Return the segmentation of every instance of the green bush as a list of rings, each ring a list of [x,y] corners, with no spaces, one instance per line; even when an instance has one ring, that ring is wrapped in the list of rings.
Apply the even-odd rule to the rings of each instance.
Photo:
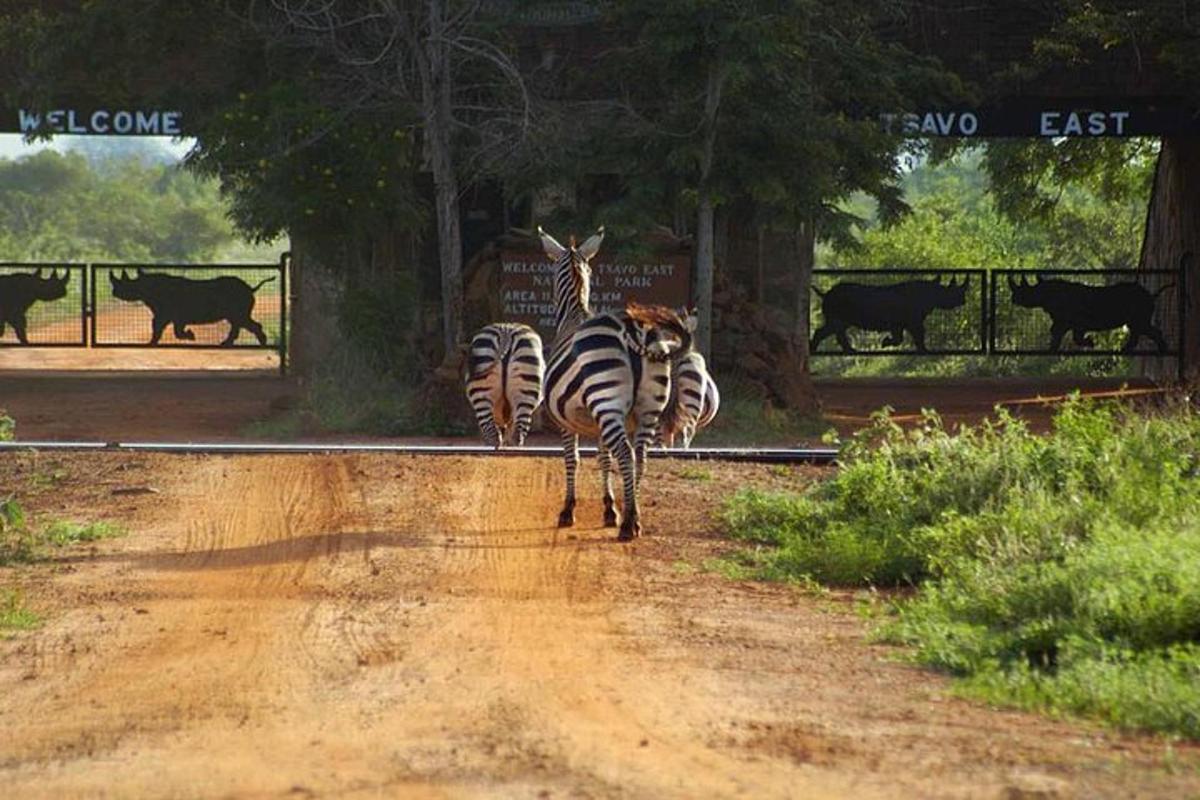
[[[15,421],[10,417],[0,411],[0,441],[11,441],[15,435]]]
[[[1143,417],[1124,407],[1070,402],[1057,414],[1050,435],[1031,435],[1020,422],[1002,414],[994,421],[950,435],[932,413],[914,430],[903,430],[884,415],[842,449],[838,474],[806,492],[788,494],[738,493],[726,504],[722,516],[731,535],[759,546],[753,557],[739,556],[760,578],[807,577],[838,585],[919,585],[919,591],[882,630],[887,638],[913,646],[917,660],[962,676],[964,690],[996,701],[1090,714],[1118,724],[1200,737],[1200,426],[1200,417],[1186,409]]]

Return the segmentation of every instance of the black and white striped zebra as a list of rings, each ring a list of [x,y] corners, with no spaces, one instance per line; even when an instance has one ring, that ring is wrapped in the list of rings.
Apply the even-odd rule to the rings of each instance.
[[[484,443],[499,449],[508,441],[522,447],[530,428],[533,414],[542,399],[544,364],[541,338],[532,328],[525,324],[502,322],[488,325],[475,334],[470,343],[464,377],[466,396],[473,409]]]
[[[691,350],[674,358],[671,363],[671,383],[668,404],[661,417],[659,428],[659,441],[669,447],[673,447],[676,435],[681,436],[684,449],[689,449],[697,431],[711,423],[719,410],[720,397],[717,385],[708,370],[704,357],[698,352]],[[690,328],[694,329],[693,317],[687,319]]]
[[[539,229],[544,249],[555,264],[556,337],[548,363],[545,384],[546,414],[561,430],[566,468],[566,493],[558,524],[562,527],[573,525],[579,435],[598,437],[604,496],[604,525],[613,527],[619,523],[611,483],[612,460],[615,456],[625,490],[619,540],[629,540],[642,533],[637,496],[647,446],[654,440],[660,415],[667,402],[670,384],[670,358],[692,346],[692,334],[679,315],[666,307],[630,305],[624,313],[591,315],[589,303],[590,262],[602,241],[603,229],[579,247],[565,247]]]

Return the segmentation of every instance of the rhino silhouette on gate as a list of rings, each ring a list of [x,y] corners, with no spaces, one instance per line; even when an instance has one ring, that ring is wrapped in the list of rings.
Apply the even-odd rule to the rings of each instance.
[[[150,344],[158,344],[162,334],[168,325],[172,326],[175,337],[181,340],[194,341],[196,336],[187,326],[193,324],[205,324],[226,320],[230,325],[229,333],[220,345],[232,346],[243,328],[253,332],[260,345],[266,345],[267,337],[261,325],[250,316],[255,304],[255,292],[276,277],[269,277],[252,287],[240,278],[225,276],[209,279],[192,279],[157,273],[149,273],[138,267],[133,278],[124,270],[119,278],[114,271],[109,273],[113,294],[118,299],[145,304],[152,312],[152,329]]]
[[[39,301],[50,302],[66,296],[70,273],[66,272],[60,278],[55,269],[49,277],[43,277],[44,269],[39,269],[35,272],[10,274],[0,276],[0,336],[4,335],[7,325],[12,325],[20,344],[29,344],[27,333],[27,312],[34,303]]]
[[[1059,279],[1043,279],[1034,284],[1024,275],[1019,282],[1010,274],[1008,281],[1013,304],[1017,306],[1043,309],[1051,318],[1049,350],[1058,353],[1065,335],[1070,330],[1075,345],[1082,348],[1093,348],[1096,342],[1089,334],[1126,327],[1129,332],[1123,351],[1133,352],[1143,335],[1153,340],[1160,353],[1170,349],[1161,331],[1152,321],[1157,296],[1175,284],[1167,284],[1153,293],[1138,283],[1129,281],[1102,286],[1097,286]]]
[[[847,281],[836,284],[824,293],[814,287],[814,291],[821,297],[823,323],[811,340],[810,351],[814,352],[824,339],[833,334],[844,352],[855,352],[846,331],[851,327],[888,333],[881,343],[885,346],[901,345],[905,330],[910,334],[917,352],[927,352],[925,321],[929,314],[936,309],[953,309],[963,306],[966,298],[967,279],[963,277],[961,281],[943,285],[941,279],[905,281],[887,285],[871,285]]]

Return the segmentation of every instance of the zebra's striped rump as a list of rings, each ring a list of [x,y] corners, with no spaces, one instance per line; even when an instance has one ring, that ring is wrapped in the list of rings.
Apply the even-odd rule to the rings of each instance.
[[[533,412],[541,402],[544,367],[541,338],[530,326],[516,323],[495,323],[482,328],[471,340],[464,376],[466,396],[473,410],[485,444],[499,448],[508,440],[519,446],[523,445],[531,425]]]
[[[720,398],[717,386],[707,369],[705,360],[699,352],[689,351],[676,357],[671,364],[671,391],[667,406],[660,419],[659,440],[669,447],[673,446],[676,435],[682,436],[684,449],[689,448],[696,432],[710,423],[719,411]]]

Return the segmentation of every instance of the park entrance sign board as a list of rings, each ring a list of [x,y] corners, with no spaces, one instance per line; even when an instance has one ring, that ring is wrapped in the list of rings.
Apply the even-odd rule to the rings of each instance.
[[[885,132],[907,136],[982,138],[986,137],[1081,138],[1200,135],[1200,110],[1178,101],[1124,101],[1119,99],[1049,100],[1033,100],[1022,98],[974,109],[933,109],[907,113],[882,114],[880,120]]]
[[[129,136],[184,136],[182,111],[172,109],[80,108],[62,108],[43,110],[21,108],[5,111],[0,120],[0,133],[112,135]]]
[[[675,252],[668,255],[655,255],[626,259],[598,256],[592,263],[590,303],[593,313],[603,313],[623,310],[629,301],[664,305],[676,308],[687,305],[690,301],[691,255],[685,252]],[[548,341],[552,340],[555,332],[555,309],[553,291],[553,264],[539,251],[507,248],[501,251],[500,284],[504,320],[532,325]]]

